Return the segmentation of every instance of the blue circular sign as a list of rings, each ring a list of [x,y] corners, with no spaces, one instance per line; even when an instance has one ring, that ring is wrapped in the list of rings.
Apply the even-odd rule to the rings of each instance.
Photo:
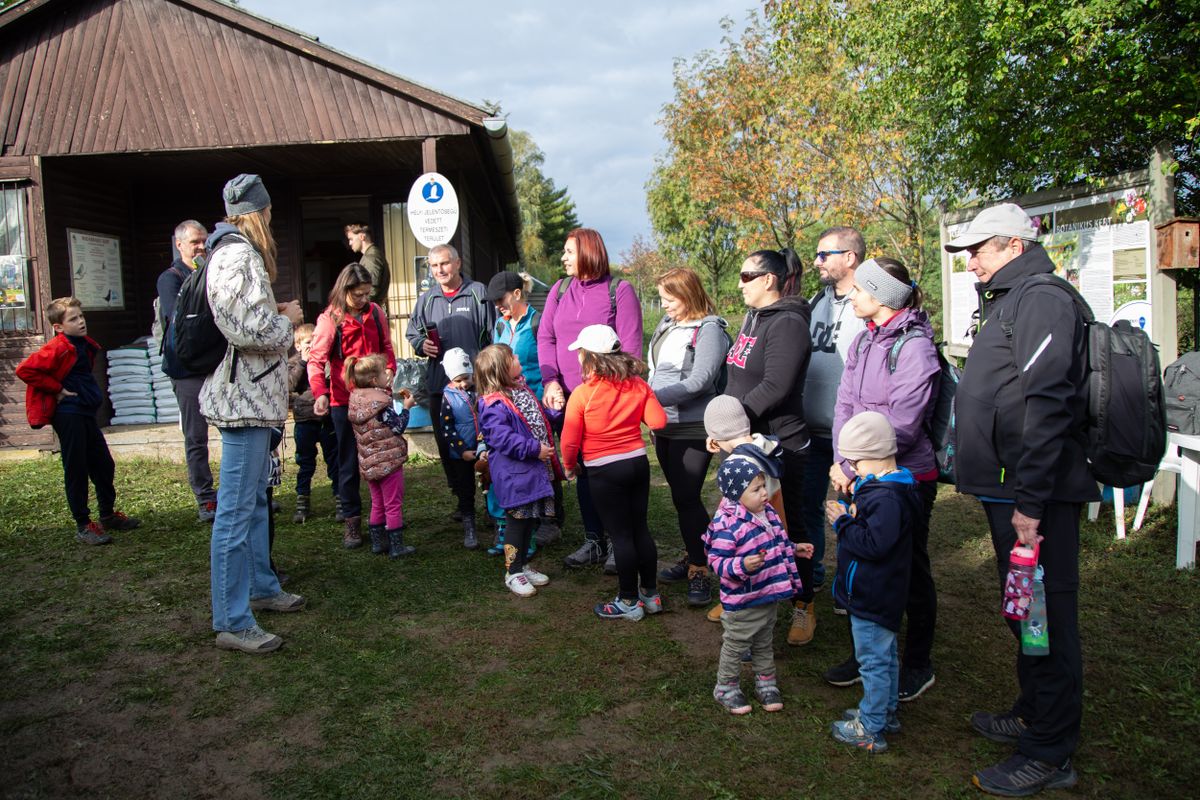
[[[445,195],[445,191],[441,184],[434,180],[430,180],[422,189],[422,196],[428,203],[436,203],[442,200]]]

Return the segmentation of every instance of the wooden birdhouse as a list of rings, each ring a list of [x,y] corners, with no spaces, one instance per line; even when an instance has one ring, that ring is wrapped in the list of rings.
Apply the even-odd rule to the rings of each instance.
[[[1156,227],[1157,241],[1157,268],[1161,270],[1175,269],[1200,268],[1200,219],[1178,217]]]

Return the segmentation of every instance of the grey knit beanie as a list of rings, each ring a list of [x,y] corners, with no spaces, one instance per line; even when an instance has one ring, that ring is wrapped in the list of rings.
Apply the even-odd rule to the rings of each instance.
[[[713,398],[706,407],[704,414],[704,422],[706,433],[709,437],[719,441],[729,440],[750,435],[750,422],[741,402],[729,395],[720,395]]]
[[[866,411],[853,416],[840,430],[837,444],[840,455],[847,460],[856,461],[867,459],[880,459],[895,455],[897,451],[895,431],[887,418],[879,412]]]
[[[912,287],[889,274],[873,259],[869,259],[856,268],[854,275],[855,282],[872,294],[879,303],[890,308],[899,310],[905,307],[912,293]]]
[[[226,183],[223,190],[223,197],[227,216],[243,215],[262,210],[271,205],[271,200],[260,177],[254,174],[240,174]]]

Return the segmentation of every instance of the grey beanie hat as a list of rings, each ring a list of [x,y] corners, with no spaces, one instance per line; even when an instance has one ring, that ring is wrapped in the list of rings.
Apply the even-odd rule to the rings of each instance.
[[[749,419],[740,401],[730,395],[718,395],[709,402],[704,413],[704,423],[707,436],[716,440],[723,441],[750,435],[751,431]]]
[[[243,215],[262,210],[271,205],[271,199],[260,177],[254,174],[240,174],[226,183],[223,190],[223,197],[227,216]]]
[[[906,306],[912,293],[912,287],[889,274],[873,259],[869,259],[857,267],[854,273],[855,282],[872,294],[881,304],[890,308],[899,310]]]
[[[868,459],[880,459],[895,455],[897,451],[896,438],[893,427],[885,416],[878,412],[867,411],[855,415],[841,428],[837,443],[838,451],[843,458],[852,461]]]

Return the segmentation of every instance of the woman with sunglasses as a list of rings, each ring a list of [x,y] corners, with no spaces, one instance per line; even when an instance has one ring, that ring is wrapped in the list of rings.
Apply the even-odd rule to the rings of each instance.
[[[785,526],[793,543],[809,541],[802,519],[805,451],[810,441],[805,419],[803,393],[811,352],[810,307],[800,294],[801,262],[792,250],[777,251],[761,250],[751,254],[740,269],[741,291],[748,310],[736,339],[727,356],[728,382],[726,393],[737,398],[744,405],[753,431],[778,438],[784,464],[781,488]],[[811,641],[814,631],[812,559],[796,558],[803,589],[794,601],[795,608],[787,642],[797,647]]]
[[[911,531],[912,541],[911,572],[906,610],[908,620],[899,681],[899,700],[912,701],[935,682],[931,656],[937,603],[928,550],[929,519],[937,491],[938,470],[926,426],[933,412],[940,370],[932,325],[921,307],[923,296],[903,264],[895,259],[882,257],[863,262],[854,273],[854,289],[850,296],[855,315],[867,321],[867,327],[851,343],[838,391],[833,423],[834,463],[830,471],[831,482],[839,492],[847,492],[856,474],[836,449],[837,435],[850,418],[863,411],[878,411],[886,416],[896,432],[896,462],[914,475],[924,510]],[[843,678],[834,685],[851,685],[858,674],[858,663],[853,653],[847,661],[827,671]]]

